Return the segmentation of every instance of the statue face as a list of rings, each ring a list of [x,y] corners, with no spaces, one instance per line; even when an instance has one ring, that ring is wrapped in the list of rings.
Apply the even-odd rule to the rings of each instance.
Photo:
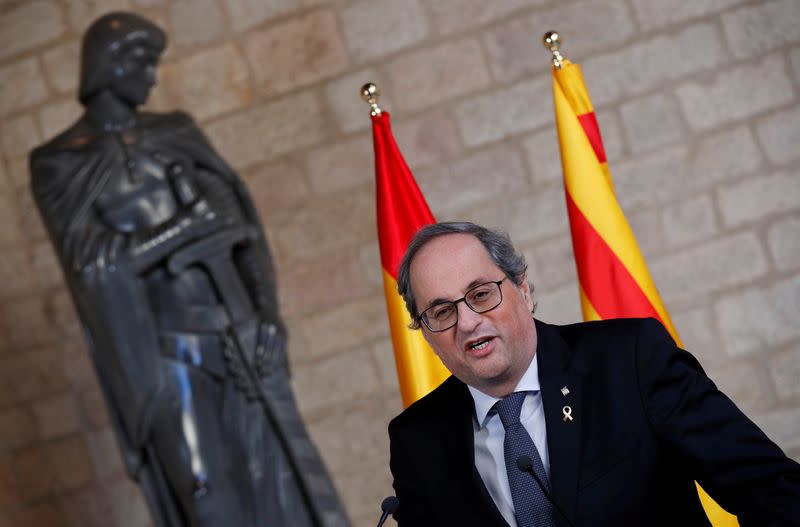
[[[142,43],[137,43],[121,51],[114,64],[112,77],[111,88],[117,96],[132,105],[137,106],[145,103],[152,88],[156,84],[155,71],[159,57],[158,51]]]

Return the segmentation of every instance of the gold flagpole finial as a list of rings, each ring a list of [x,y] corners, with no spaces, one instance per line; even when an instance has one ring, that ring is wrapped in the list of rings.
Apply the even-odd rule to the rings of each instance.
[[[369,82],[361,86],[360,93],[361,98],[370,105],[372,117],[382,114],[382,110],[378,105],[378,100],[380,96],[380,91],[376,84]]]
[[[559,50],[561,43],[561,39],[560,34],[556,31],[547,31],[543,37],[543,46],[552,52],[552,60],[553,66],[557,69],[561,69],[564,59]]]

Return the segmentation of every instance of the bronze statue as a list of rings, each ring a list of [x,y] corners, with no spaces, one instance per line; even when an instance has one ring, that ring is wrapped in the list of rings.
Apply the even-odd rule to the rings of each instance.
[[[182,113],[156,114],[136,111],[146,100],[155,81],[155,68],[166,43],[165,34],[151,22],[130,13],[112,13],[97,20],[84,35],[79,98],[86,111],[72,127],[31,153],[32,191],[64,270],[108,404],[128,472],[142,487],[158,527],[211,526],[348,526],[336,492],[298,413],[290,387],[286,350],[286,331],[279,314],[271,254],[253,204],[240,179],[214,150],[189,116]]]

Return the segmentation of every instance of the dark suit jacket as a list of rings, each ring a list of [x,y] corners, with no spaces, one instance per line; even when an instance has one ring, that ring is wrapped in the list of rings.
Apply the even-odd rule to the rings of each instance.
[[[629,319],[555,326],[536,321],[539,342],[536,355],[545,415],[553,497],[575,526],[612,526],[635,525],[679,527],[709,525],[696,492],[695,479],[726,509],[739,516],[740,526],[800,525],[800,465],[792,461],[714,385],[691,354],[677,348],[666,330],[654,319]],[[473,401],[465,384],[452,376],[437,389],[405,410],[390,423],[391,468],[400,505],[395,517],[401,526],[506,526],[474,467]],[[564,420],[562,407],[571,405],[573,421]],[[566,385],[571,393],[563,396],[560,389]],[[558,516],[559,525],[569,525]]]

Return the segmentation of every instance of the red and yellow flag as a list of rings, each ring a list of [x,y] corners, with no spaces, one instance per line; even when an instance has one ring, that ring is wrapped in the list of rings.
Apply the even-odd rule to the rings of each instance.
[[[624,317],[654,317],[663,323],[680,347],[680,340],[653,282],[632,231],[617,201],[596,118],[579,66],[563,59],[561,69],[553,67],[553,91],[568,214],[579,281],[580,300],[585,321]],[[709,519],[715,527],[733,527],[738,525],[736,518],[723,510],[698,486],[700,497]]]
[[[420,331],[408,329],[411,321],[403,300],[397,291],[397,279],[399,266],[405,251],[413,236],[420,227],[436,222],[392,135],[389,113],[384,111],[372,116],[376,179],[377,222],[387,308],[403,405],[408,406],[431,391],[447,378],[450,374],[429,346]]]

